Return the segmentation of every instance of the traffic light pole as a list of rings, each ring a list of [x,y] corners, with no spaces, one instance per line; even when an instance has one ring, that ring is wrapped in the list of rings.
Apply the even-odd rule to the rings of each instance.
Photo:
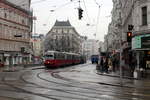
[[[122,74],[122,50],[123,52],[122,47],[122,42],[121,44],[122,40],[121,38],[120,40],[120,85],[123,86],[123,81],[122,77],[123,79]],[[122,33],[121,32],[121,34],[122,34]]]
[[[123,26],[121,24],[121,28],[120,26],[121,30],[120,34],[121,32],[120,39],[120,85],[123,86],[123,82],[122,69],[122,50],[123,52],[122,43],[122,38],[123,30]]]

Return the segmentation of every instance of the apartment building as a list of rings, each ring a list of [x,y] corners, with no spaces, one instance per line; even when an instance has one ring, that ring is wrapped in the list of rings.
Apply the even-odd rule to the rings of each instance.
[[[22,8],[18,5],[15,4],[15,1],[14,3],[7,0],[0,0],[0,58],[5,65],[22,64],[23,62],[25,63],[30,62],[31,54],[31,46],[30,41],[32,26],[32,13],[28,10]],[[24,0],[29,2],[31,0]],[[12,1],[14,0],[9,0]]]
[[[81,53],[82,52],[81,48],[82,50],[82,39],[80,35],[76,30],[70,23],[69,20],[65,21],[59,21],[57,19],[54,25],[51,30],[47,33],[44,44],[45,46],[45,51],[50,50],[54,50],[59,51],[66,52]]]
[[[92,39],[86,39],[88,40],[84,41],[83,45],[85,46],[83,46],[84,50],[84,55],[86,55],[87,59],[90,59],[91,57],[91,55],[99,55],[100,42],[98,40]]]
[[[44,52],[44,44],[43,46],[44,39],[44,35],[42,34],[33,34],[32,36],[31,43],[32,41],[33,51],[33,61],[36,65],[37,64],[41,63],[41,60],[43,56]]]

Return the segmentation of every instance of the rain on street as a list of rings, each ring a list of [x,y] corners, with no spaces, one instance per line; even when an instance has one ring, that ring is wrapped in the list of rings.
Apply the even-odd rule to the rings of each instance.
[[[0,89],[0,100],[149,100],[150,98],[150,87],[149,87],[145,85],[145,88],[139,86],[142,84],[141,80],[128,79],[124,79],[123,82],[123,86],[120,86],[120,81],[119,77],[113,77],[106,75],[98,75],[96,69],[95,64],[91,64],[89,63],[87,64],[82,64],[63,68],[53,69],[45,69],[44,66],[37,67],[27,68],[24,70],[20,70],[16,72],[4,72],[0,73]]]

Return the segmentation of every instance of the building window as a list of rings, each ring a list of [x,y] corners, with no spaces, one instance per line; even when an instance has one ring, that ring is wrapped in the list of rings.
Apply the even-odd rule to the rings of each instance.
[[[22,18],[22,24],[25,24],[25,22]]]
[[[2,24],[0,22],[0,35],[2,32]]]
[[[147,25],[147,6],[143,6],[145,7],[142,7],[142,25]]]
[[[7,18],[7,14],[5,12],[4,17],[5,18]]]

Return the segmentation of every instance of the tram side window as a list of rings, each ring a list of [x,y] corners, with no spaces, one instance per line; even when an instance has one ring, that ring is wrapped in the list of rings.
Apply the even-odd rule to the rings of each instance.
[[[64,59],[67,60],[68,56],[67,58],[67,54],[64,54]]]
[[[72,54],[72,60],[76,59],[75,58],[74,54],[73,56]]]
[[[63,60],[67,57],[64,56],[66,55],[62,53],[62,58]]]
[[[68,61],[69,60],[71,60],[71,55],[69,53],[67,56]]]
[[[61,60],[64,58],[63,55],[64,54],[58,53],[54,54],[56,55],[55,58]]]
[[[54,59],[58,59],[58,54],[56,52],[54,55]]]
[[[58,59],[61,59],[61,56],[58,52]]]

